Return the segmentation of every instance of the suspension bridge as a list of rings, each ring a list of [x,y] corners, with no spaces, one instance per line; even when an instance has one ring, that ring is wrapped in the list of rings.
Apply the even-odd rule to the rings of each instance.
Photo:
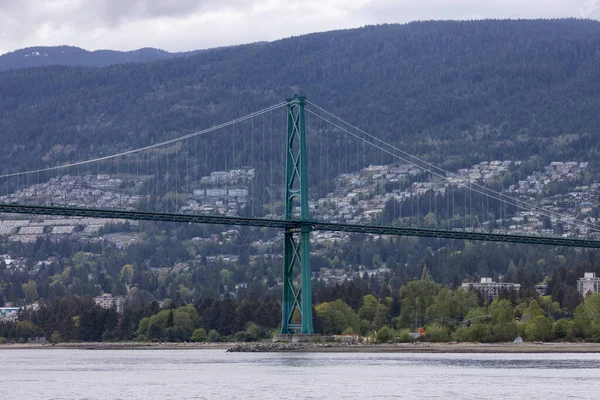
[[[592,218],[582,219],[558,207],[542,207],[535,197],[521,191],[493,190],[489,184],[519,162],[483,163],[478,173],[450,172],[410,154],[374,135],[353,125],[300,95],[286,101],[225,123],[142,147],[80,161],[63,164],[50,160],[36,169],[0,174],[0,212],[54,216],[159,221],[276,228],[283,231],[283,286],[281,334],[313,334],[310,250],[311,238],[321,232],[357,233],[489,241],[589,248],[600,248],[600,228]],[[544,225],[561,227],[553,230]]]

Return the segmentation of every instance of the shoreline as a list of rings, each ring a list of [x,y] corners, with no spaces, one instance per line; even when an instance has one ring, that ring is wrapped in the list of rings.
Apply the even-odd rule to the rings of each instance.
[[[540,353],[600,353],[600,343],[489,343],[413,343],[391,344],[358,344],[336,343],[236,343],[164,343],[120,342],[110,343],[102,342],[93,342],[89,343],[33,344],[0,344],[0,350],[53,349],[100,350],[220,350],[232,352],[254,352],[339,353],[468,353],[474,354],[481,353]]]
[[[201,343],[185,342],[181,343],[157,342],[75,342],[73,343],[60,343],[56,344],[44,343],[22,343],[0,344],[0,350],[18,350],[41,349],[45,350],[60,349],[89,350],[226,350],[232,346],[232,343]]]

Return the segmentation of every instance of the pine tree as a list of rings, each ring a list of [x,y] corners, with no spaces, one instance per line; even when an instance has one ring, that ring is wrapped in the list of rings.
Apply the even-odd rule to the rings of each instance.
[[[167,323],[167,328],[173,327],[174,325],[174,314],[173,309],[171,309],[168,316]]]

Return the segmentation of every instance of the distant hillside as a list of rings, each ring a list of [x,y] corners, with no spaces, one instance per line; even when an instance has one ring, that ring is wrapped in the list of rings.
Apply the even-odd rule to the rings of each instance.
[[[10,70],[0,73],[0,135],[5,151],[0,154],[1,170],[44,164],[42,157],[55,144],[74,146],[78,158],[129,148],[211,125],[278,102],[296,92],[303,92],[312,100],[365,129],[450,169],[485,160],[502,159],[524,160],[535,156],[539,161],[585,159],[595,162],[600,158],[600,24],[596,20],[560,20],[444,22],[422,22],[399,25],[385,25],[307,35],[268,43],[219,49],[179,58],[153,49],[129,53],[99,52],[107,65],[129,57],[138,61],[162,57],[171,59],[153,63],[112,65],[104,68],[87,68],[68,66]],[[45,49],[29,49],[17,56],[32,60],[58,57],[86,58],[80,50],[44,56]],[[24,57],[35,51],[41,55]]]
[[[0,55],[0,71],[19,68],[35,67],[53,65],[90,66],[98,67],[116,64],[131,63],[138,63],[169,59],[185,53],[170,53],[163,50],[151,48],[144,48],[127,52],[107,50],[88,51],[77,47],[69,46],[56,46],[54,47],[31,47]]]

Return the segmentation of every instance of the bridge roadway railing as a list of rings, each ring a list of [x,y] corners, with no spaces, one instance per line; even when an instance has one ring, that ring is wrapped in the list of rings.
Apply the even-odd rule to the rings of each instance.
[[[237,217],[193,214],[162,213],[138,211],[127,211],[47,206],[35,206],[12,204],[0,204],[0,213],[9,213],[45,215],[140,220],[227,225],[235,225],[292,229],[308,225],[311,231],[333,231],[355,233],[424,237],[444,239],[455,239],[545,245],[591,248],[600,248],[600,240],[546,236],[535,236],[451,230],[427,229],[374,225],[365,225],[323,222],[312,220],[306,221],[245,217]]]

